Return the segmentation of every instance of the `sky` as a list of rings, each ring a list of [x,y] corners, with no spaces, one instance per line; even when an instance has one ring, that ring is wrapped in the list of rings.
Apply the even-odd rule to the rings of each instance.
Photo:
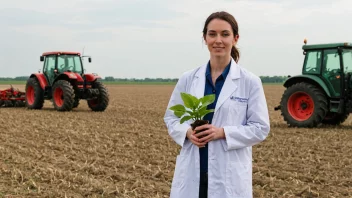
[[[208,63],[209,57],[209,52],[202,38],[202,31],[205,20],[212,13],[218,11],[227,11],[235,17],[238,23],[240,38],[237,45],[240,52],[240,65],[259,76],[290,75],[300,74],[304,57],[302,51],[303,42],[306,37],[309,44],[337,42],[352,42],[352,0],[346,0],[238,0],[88,0],[62,0],[58,1],[38,0],[0,0],[0,77],[28,76],[42,68],[43,62],[40,62],[40,55],[47,51],[77,51],[92,56],[92,63],[84,62],[87,73],[98,73],[101,77],[111,76],[118,78],[179,78],[182,73]]]

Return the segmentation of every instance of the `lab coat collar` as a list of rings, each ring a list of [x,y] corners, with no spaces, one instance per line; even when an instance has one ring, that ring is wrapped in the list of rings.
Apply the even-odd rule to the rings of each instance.
[[[226,79],[221,92],[218,99],[215,109],[214,114],[217,112],[220,107],[225,101],[225,100],[229,98],[233,92],[237,89],[237,85],[236,80],[240,78],[240,69],[237,63],[232,59],[231,60],[231,65],[229,73]],[[193,83],[195,83],[195,95],[198,99],[204,96],[205,82],[205,75],[207,64],[206,64],[202,66],[201,66],[197,72],[195,74],[195,78]]]
[[[229,73],[229,75],[231,78],[232,79],[236,79],[240,78],[240,70],[237,63],[235,62],[233,58],[231,60],[231,65]],[[205,76],[205,74],[208,63],[200,67],[198,71],[195,73],[195,77],[200,78]]]

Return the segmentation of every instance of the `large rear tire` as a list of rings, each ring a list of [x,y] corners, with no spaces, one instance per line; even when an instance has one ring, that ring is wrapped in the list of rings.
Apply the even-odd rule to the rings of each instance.
[[[287,88],[282,97],[281,102],[281,113],[288,125],[294,127],[317,127],[322,121],[325,117],[328,112],[328,104],[327,99],[323,91],[315,86],[305,82],[301,82],[293,85]]]
[[[35,78],[30,78],[27,80],[26,87],[26,94],[25,99],[26,105],[28,109],[40,109],[43,107],[44,101],[44,91],[41,87],[37,79]]]
[[[109,103],[109,96],[108,91],[104,85],[100,82],[96,82],[93,84],[93,88],[97,88],[99,91],[99,95],[96,99],[90,100],[87,101],[89,108],[93,111],[104,111],[107,107]]]
[[[333,112],[329,112],[326,116],[322,121],[323,124],[330,125],[339,125],[341,124],[348,118],[349,114],[348,112],[343,112],[345,113],[340,114]]]
[[[57,111],[70,111],[72,110],[75,96],[73,87],[72,86],[68,81],[64,80],[59,80],[53,85],[52,89],[53,93],[52,94],[53,98],[53,102],[54,106]]]

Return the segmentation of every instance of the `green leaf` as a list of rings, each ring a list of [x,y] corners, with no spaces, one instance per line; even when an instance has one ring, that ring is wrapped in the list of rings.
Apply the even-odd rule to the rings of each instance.
[[[186,111],[174,111],[174,114],[179,118],[186,113],[184,112]]]
[[[214,109],[208,109],[210,110],[202,108],[199,113],[200,115],[201,120],[203,117],[209,113],[214,112]]]
[[[179,104],[177,105],[175,105],[169,108],[170,110],[175,111],[186,111],[185,107],[183,105]]]
[[[207,106],[203,106],[205,107],[201,107],[199,110],[199,112],[201,112],[207,109]]]
[[[194,96],[191,95],[183,92],[181,93],[181,97],[184,103],[187,108],[194,109],[195,107],[194,100]]]
[[[194,105],[193,108],[194,109],[198,107],[200,103],[200,100],[197,98],[191,95],[190,96],[192,99]]]
[[[198,111],[197,114],[197,118],[200,119],[203,117],[203,113],[201,112],[205,112],[207,110],[207,106],[203,106],[205,107],[201,107]]]
[[[182,124],[186,121],[190,120],[192,117],[193,116],[185,116],[181,119],[180,124]]]
[[[186,111],[189,115],[194,116],[195,114],[195,112],[190,111]]]
[[[185,114],[186,110],[184,106],[179,104],[177,105],[175,105],[169,108],[170,110],[174,111],[174,114],[179,118],[183,115]]]
[[[213,103],[215,100],[215,94],[209,94],[211,95],[207,95],[201,98],[200,100],[202,103],[202,107],[208,106],[208,105]]]

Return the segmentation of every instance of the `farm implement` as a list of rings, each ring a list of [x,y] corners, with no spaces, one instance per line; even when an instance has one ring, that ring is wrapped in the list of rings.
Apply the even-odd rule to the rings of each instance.
[[[0,107],[24,107],[25,105],[25,92],[19,91],[18,89],[14,89],[12,85],[11,86],[10,88],[4,90],[0,90]]]
[[[339,125],[344,122],[352,111],[352,43],[334,43],[307,45],[306,39],[302,48],[305,56],[302,69],[302,74],[300,75],[289,77],[283,85],[286,89],[283,94],[279,106],[275,107],[275,110],[281,110],[281,114],[288,125],[295,127],[316,127],[321,124],[334,125]]]

